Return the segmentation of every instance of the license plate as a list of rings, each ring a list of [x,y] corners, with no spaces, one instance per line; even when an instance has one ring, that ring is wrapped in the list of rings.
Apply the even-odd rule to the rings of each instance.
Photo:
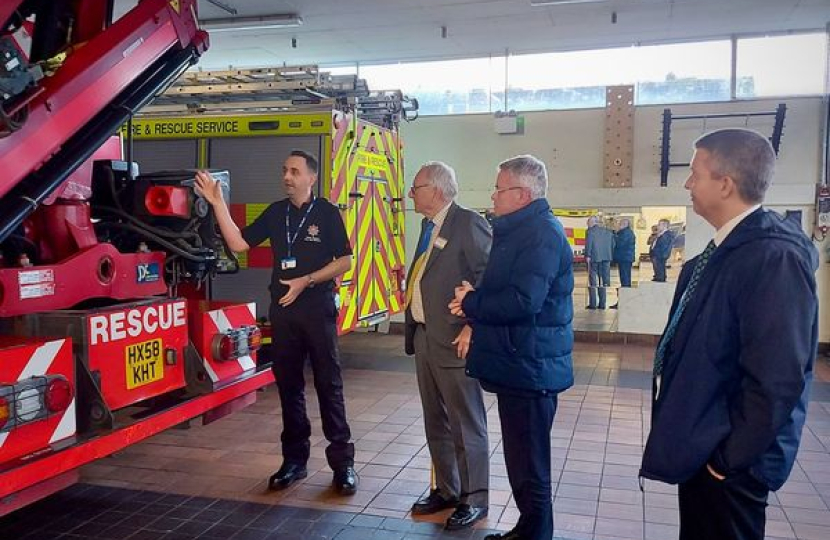
[[[164,375],[162,352],[162,339],[155,339],[130,345],[126,349],[126,381],[128,389],[133,389],[162,379]]]

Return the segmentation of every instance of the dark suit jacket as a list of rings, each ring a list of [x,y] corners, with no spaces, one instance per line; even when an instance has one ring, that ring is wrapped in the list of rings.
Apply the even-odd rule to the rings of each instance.
[[[444,239],[446,243],[442,249],[434,244],[422,274],[420,285],[423,304],[427,338],[434,344],[452,354],[442,354],[438,364],[444,367],[464,367],[465,360],[457,358],[453,341],[464,326],[465,320],[450,313],[448,305],[454,297],[454,289],[465,280],[476,286],[482,275],[488,259],[492,236],[489,224],[480,214],[460,206],[453,202],[448,210],[445,220],[437,236]],[[417,323],[412,319],[411,310],[406,309],[405,350],[407,354],[414,354],[414,335]],[[412,278],[412,267],[408,275]],[[426,219],[421,226],[422,231]]]
[[[668,259],[671,254],[674,238],[674,234],[668,230],[656,238],[650,249],[650,257],[663,260]]]

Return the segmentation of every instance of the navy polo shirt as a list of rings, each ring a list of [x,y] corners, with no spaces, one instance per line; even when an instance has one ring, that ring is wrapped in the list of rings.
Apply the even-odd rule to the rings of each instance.
[[[270,289],[272,298],[277,299],[281,297],[288,291],[288,287],[278,282],[307,275],[324,267],[334,259],[352,254],[351,245],[338,209],[325,198],[316,197],[309,213],[308,209],[312,203],[305,203],[298,209],[287,198],[271,204],[255,221],[241,231],[243,239],[253,248],[266,240],[270,241],[274,261]],[[334,280],[316,283],[313,288],[306,288],[297,300],[333,292]],[[291,247],[290,256],[296,259],[296,267],[283,269],[281,261],[289,256],[288,240],[293,239],[299,225],[301,227]],[[286,234],[286,211],[288,214],[288,239]]]

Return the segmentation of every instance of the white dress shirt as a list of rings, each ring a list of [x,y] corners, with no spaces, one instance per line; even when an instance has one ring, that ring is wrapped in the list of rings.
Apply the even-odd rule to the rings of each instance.
[[[761,207],[761,205],[754,205],[749,209],[728,221],[726,224],[716,231],[714,238],[714,242],[716,246],[720,246],[731,232],[749,215]]]

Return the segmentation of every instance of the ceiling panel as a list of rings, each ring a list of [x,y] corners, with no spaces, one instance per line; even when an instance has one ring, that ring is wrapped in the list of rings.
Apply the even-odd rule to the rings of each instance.
[[[256,31],[214,33],[211,37],[211,48],[199,64],[204,69],[302,63],[327,64],[353,62],[365,63],[450,58],[495,54],[584,49],[726,37],[732,34],[748,34],[824,28],[830,20],[830,0],[610,0],[600,3],[543,7],[532,7],[527,0],[221,0],[237,9],[239,17],[283,13],[296,13],[304,19],[302,27]],[[200,0],[199,7],[202,19],[230,17],[227,13],[204,0]],[[117,0],[117,14],[135,4],[135,0]],[[447,26],[447,39],[441,39],[441,26]],[[291,39],[295,37],[298,47],[291,48]],[[617,23],[611,23],[615,11]]]

